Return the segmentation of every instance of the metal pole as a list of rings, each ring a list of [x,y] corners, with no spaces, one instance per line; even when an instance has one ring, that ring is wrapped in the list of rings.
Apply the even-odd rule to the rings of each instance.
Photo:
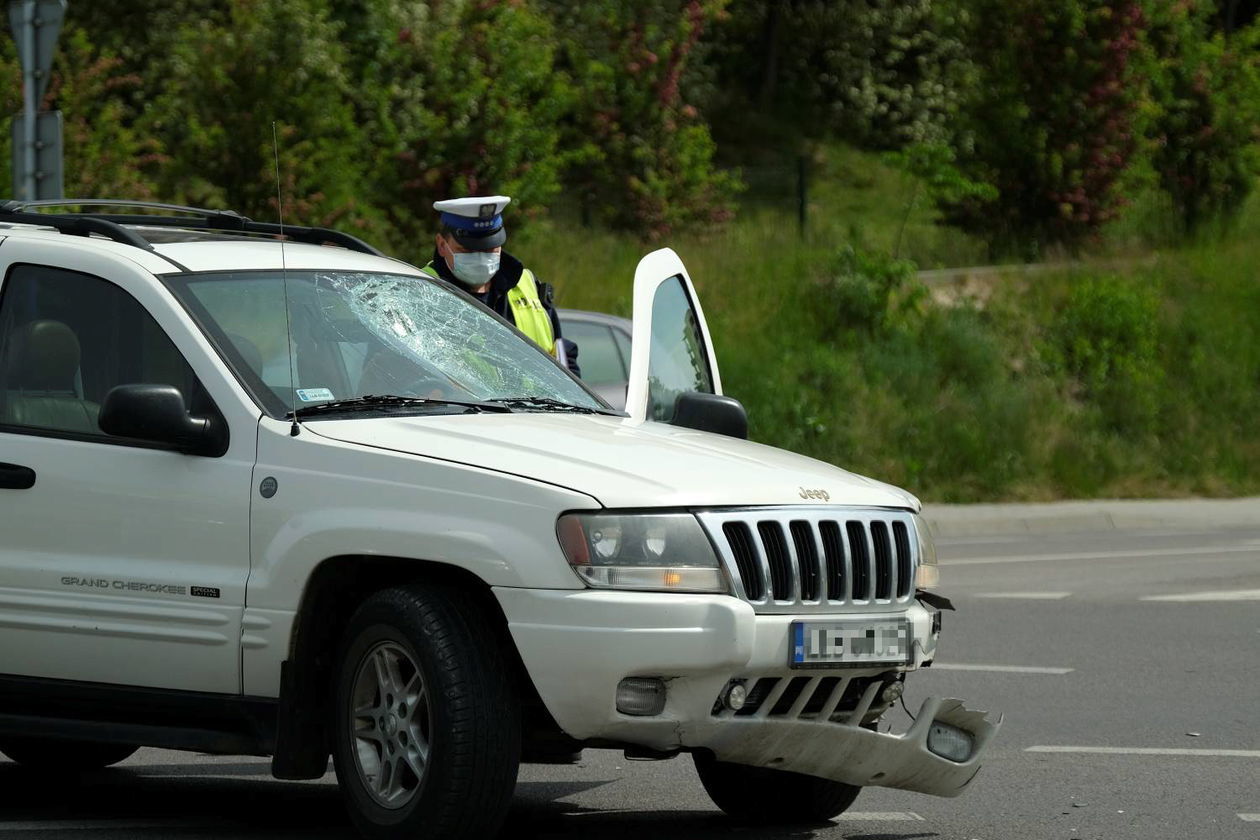
[[[24,0],[24,23],[22,36],[28,68],[23,75],[24,107],[24,175],[22,187],[24,200],[33,200],[37,199],[36,158],[37,124],[36,80],[35,76],[37,64],[35,60],[36,40],[35,32],[36,10],[36,0]]]

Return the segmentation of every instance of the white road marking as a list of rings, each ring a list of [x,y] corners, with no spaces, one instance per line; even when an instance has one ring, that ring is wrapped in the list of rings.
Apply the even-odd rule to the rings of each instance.
[[[913,812],[845,812],[834,819],[841,821],[849,820],[856,821],[924,821],[923,817]],[[564,815],[574,817],[585,816],[607,816],[613,814],[630,814],[639,812],[631,809],[611,809],[607,810],[569,812]],[[689,811],[704,812],[708,809],[685,809]]]
[[[978,593],[973,596],[979,598],[1000,599],[1054,600],[1066,599],[1071,596],[1072,592],[988,592],[986,593]]]
[[[985,664],[933,663],[929,668],[933,670],[975,671],[1006,673],[1045,674],[1056,675],[1063,675],[1073,672],[1074,668],[1015,666]]]
[[[1260,822],[1260,813],[1240,813],[1236,815],[1242,820],[1249,822]]]
[[[570,817],[597,816],[606,816],[620,814],[635,814],[640,812],[635,809],[608,809],[604,810],[593,810],[585,811],[565,812],[563,816]],[[697,813],[710,813],[712,809],[702,808],[680,808],[675,810],[680,812]]]
[[[1150,755],[1167,756],[1260,758],[1260,750],[1215,749],[1163,748],[1112,747],[1067,746],[1034,746],[1025,748],[1025,752],[1050,753],[1125,755]]]
[[[167,773],[138,773],[134,775],[139,778],[152,779],[189,778],[222,780],[243,779],[272,779],[270,770],[255,773],[231,773],[197,772],[175,774]]]
[[[176,820],[137,820],[119,819],[117,820],[60,820],[38,821],[0,821],[0,836],[9,832],[37,832],[102,830],[113,831],[155,829],[165,828],[199,829],[207,826]]]
[[[972,565],[987,565],[1060,561],[1129,559],[1147,557],[1204,555],[1243,553],[1260,554],[1260,547],[1252,546],[1228,546],[1224,547],[1210,547],[1132,550],[1108,552],[1093,552],[1015,556],[959,560],[940,560],[941,565],[955,566]]]
[[[923,817],[913,812],[848,812],[835,817],[838,821],[924,821]]]
[[[1213,602],[1236,601],[1255,601],[1260,600],[1260,588],[1251,590],[1238,590],[1214,591],[1169,595],[1147,596],[1141,598],[1142,601],[1171,602]]]

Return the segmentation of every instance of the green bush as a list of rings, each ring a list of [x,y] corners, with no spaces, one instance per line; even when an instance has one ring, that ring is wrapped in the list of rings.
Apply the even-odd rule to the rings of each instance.
[[[1053,351],[1061,360],[1067,373],[1076,379],[1082,390],[1081,396],[1097,404],[1107,424],[1120,432],[1148,432],[1154,430],[1164,375],[1159,356],[1160,299],[1155,290],[1114,277],[1085,279],[1074,286],[1052,329]]]
[[[854,328],[868,334],[886,331],[897,323],[921,299],[923,291],[915,279],[916,267],[912,261],[895,259],[883,254],[867,252],[846,244],[838,253],[825,285],[826,312],[834,324],[836,335],[846,335]]]

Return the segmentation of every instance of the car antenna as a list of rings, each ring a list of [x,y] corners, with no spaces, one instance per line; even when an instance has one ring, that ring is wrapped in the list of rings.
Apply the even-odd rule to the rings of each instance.
[[[295,366],[293,347],[287,275],[287,264],[285,258],[285,243],[282,195],[278,149],[278,139],[276,123],[273,119],[272,123],[273,137],[273,151],[275,163],[275,172],[277,191],[277,205],[279,221],[279,239],[282,268],[282,281],[286,326],[286,347],[288,352],[291,396],[292,422],[289,435],[295,437],[301,432],[297,411],[297,396]]]

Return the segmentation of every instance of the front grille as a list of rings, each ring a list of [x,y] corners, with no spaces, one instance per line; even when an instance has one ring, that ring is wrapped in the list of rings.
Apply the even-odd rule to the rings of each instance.
[[[793,570],[781,524],[774,521],[758,522],[757,530],[768,562],[772,595],[775,600],[782,600],[788,598],[792,590]]]
[[[745,582],[745,590],[750,600],[763,600],[765,593],[763,578],[756,570],[757,556],[750,530],[744,522],[728,522],[723,527],[723,532],[727,540],[739,578]]]
[[[787,508],[763,510],[707,511],[698,515],[719,551],[740,597],[757,606],[757,612],[833,611],[837,606],[874,608],[910,601],[917,558],[917,540],[912,538],[912,513],[879,509]]]
[[[817,546],[810,523],[797,520],[792,522],[790,528],[792,535],[800,572],[801,590],[801,598],[807,601],[818,600],[820,588],[820,576],[822,572],[819,566]]]

